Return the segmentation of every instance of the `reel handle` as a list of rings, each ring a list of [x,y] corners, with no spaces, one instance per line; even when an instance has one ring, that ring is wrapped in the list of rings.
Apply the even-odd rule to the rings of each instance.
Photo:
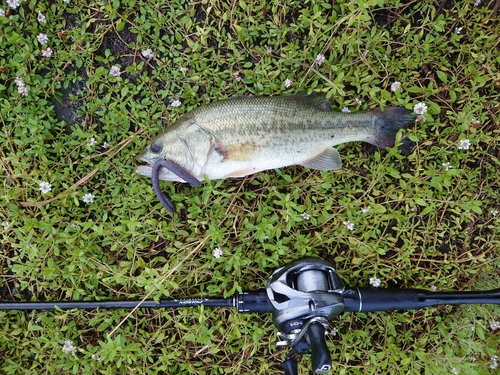
[[[298,363],[296,359],[291,356],[287,357],[283,363],[283,365],[284,375],[298,375]]]
[[[311,358],[313,370],[316,374],[325,374],[329,372],[332,368],[332,364],[331,355],[327,347],[325,336],[325,328],[323,324],[319,322],[314,322],[309,325],[307,329],[308,337],[308,341],[310,345],[311,351]]]

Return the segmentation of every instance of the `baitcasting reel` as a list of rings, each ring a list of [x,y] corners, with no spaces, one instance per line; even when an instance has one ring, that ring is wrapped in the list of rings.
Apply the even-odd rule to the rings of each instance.
[[[324,374],[332,370],[332,360],[326,344],[325,330],[328,326],[328,320],[344,312],[366,312],[413,309],[445,304],[500,304],[500,289],[471,292],[433,292],[417,289],[350,288],[346,288],[330,263],[318,258],[309,257],[291,263],[275,271],[268,280],[266,289],[240,293],[230,298],[195,298],[162,300],[158,303],[152,300],[138,301],[70,301],[48,302],[0,302],[0,310],[32,310],[69,309],[125,308],[130,309],[139,307],[143,308],[192,307],[203,305],[209,307],[234,307],[243,313],[272,313],[274,325],[279,329],[278,336],[280,340],[277,344],[281,346],[290,346],[291,350],[284,360],[283,366],[285,375],[298,375],[298,360],[301,355],[311,352],[313,370],[317,374]]]
[[[314,373],[321,374],[329,372],[332,368],[331,357],[326,344],[325,331],[328,327],[328,320],[344,312],[344,304],[343,299],[344,285],[333,268],[328,262],[315,258],[310,258],[292,263],[275,271],[269,279],[266,291],[273,308],[273,322],[279,330],[278,336],[282,341],[277,342],[277,346],[291,346],[291,351],[287,356],[283,364],[285,375],[298,374],[297,358],[301,355],[310,351]]]

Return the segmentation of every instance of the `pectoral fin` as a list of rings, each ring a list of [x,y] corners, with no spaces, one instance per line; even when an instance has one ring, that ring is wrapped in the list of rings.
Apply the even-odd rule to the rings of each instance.
[[[234,144],[225,146],[217,142],[215,146],[214,150],[223,156],[224,160],[241,161],[245,161],[251,159],[259,147],[254,143],[246,143]]]
[[[335,148],[329,147],[313,157],[306,160],[300,163],[300,165],[313,169],[320,170],[331,170],[340,169],[342,165],[342,161],[338,152]]]

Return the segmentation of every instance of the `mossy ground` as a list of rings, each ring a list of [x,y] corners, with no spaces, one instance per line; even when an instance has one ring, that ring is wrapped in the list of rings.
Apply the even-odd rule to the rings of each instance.
[[[368,285],[370,277],[380,278],[382,287],[414,287],[443,290],[477,290],[499,288],[499,204],[500,24],[492,2],[475,7],[472,1],[309,1],[70,1],[24,1],[15,9],[2,4],[0,50],[0,159],[3,171],[1,211],[0,296],[2,300],[140,299],[151,293],[151,298],[231,295],[237,291],[261,288],[274,269],[305,255],[318,255],[332,262],[347,285]],[[345,166],[339,171],[320,172],[298,167],[269,171],[241,179],[207,182],[199,190],[178,183],[162,183],[180,211],[172,216],[158,203],[148,179],[135,174],[136,156],[161,130],[181,114],[204,103],[237,95],[274,95],[314,90],[326,93],[334,102],[334,110],[400,105],[411,109],[420,101],[428,106],[424,122],[416,123],[407,133],[417,146],[408,157],[395,150],[379,150],[364,144],[347,144],[339,147]],[[0,372],[7,374],[279,374],[286,351],[275,347],[275,330],[269,316],[243,315],[229,309],[139,310],[129,316],[127,311],[0,312]],[[490,323],[500,320],[498,306],[445,306],[417,311],[342,315],[330,322],[339,332],[327,339],[338,374],[494,374],[492,357],[500,353],[499,330],[490,329]],[[62,351],[66,339],[77,348],[73,356]],[[310,362],[305,355],[299,370],[308,374]],[[42,195],[38,184],[49,182],[52,190]],[[122,73],[115,78],[109,72],[116,65]],[[91,204],[82,201],[86,193],[94,196]],[[37,37],[42,33],[49,39],[43,46]],[[223,250],[220,259],[213,256],[215,247]],[[393,82],[401,82],[401,88],[391,92]],[[16,80],[22,77],[27,96]],[[320,65],[316,60],[321,53],[326,60]],[[153,58],[142,55],[149,48]]]

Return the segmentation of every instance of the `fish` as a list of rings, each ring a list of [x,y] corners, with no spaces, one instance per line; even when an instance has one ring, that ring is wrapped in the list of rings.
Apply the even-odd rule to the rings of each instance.
[[[394,147],[397,133],[402,129],[406,129],[415,119],[415,114],[403,107],[385,107],[350,113],[331,111],[331,101],[321,93],[314,92],[310,94],[297,94],[277,96],[239,96],[214,102],[194,109],[183,115],[148,145],[137,158],[147,164],[138,166],[134,169],[140,175],[152,178],[157,196],[167,197],[159,191],[159,180],[186,182],[199,187],[205,178],[212,180],[242,177],[262,171],[296,165],[323,171],[340,169],[342,165],[340,154],[334,146],[345,143],[361,141],[383,148]],[[399,147],[403,155],[411,152],[412,142],[404,137]],[[169,166],[159,165],[168,160]],[[172,204],[168,208],[162,203],[171,212]]]

